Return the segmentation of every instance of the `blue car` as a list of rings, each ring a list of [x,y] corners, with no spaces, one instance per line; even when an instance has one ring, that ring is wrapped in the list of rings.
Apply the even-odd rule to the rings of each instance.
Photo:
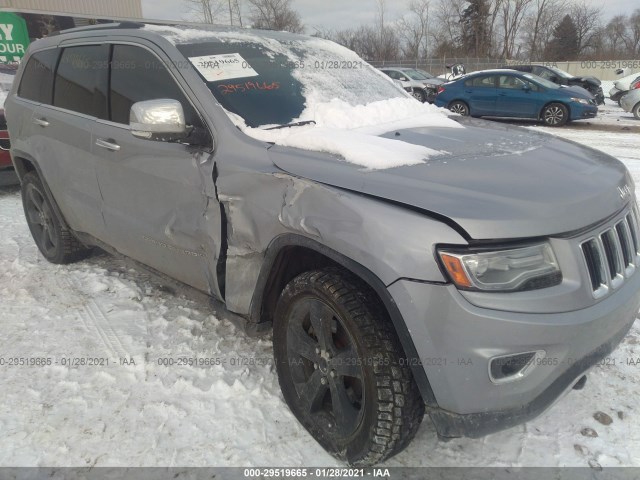
[[[540,120],[549,126],[558,127],[574,120],[593,118],[597,115],[598,109],[595,98],[587,91],[580,87],[566,87],[558,85],[535,75],[511,70],[489,70],[470,74],[441,86],[435,101],[436,106],[447,108],[456,113],[466,116],[480,117],[485,116]]]

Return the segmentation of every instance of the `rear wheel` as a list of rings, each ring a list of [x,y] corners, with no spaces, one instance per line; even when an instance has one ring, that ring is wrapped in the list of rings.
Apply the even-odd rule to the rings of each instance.
[[[424,405],[410,371],[396,335],[388,321],[382,305],[360,281],[334,269],[303,273],[290,282],[281,294],[275,314],[273,341],[277,372],[284,398],[297,419],[328,452],[354,466],[372,465],[402,451],[415,435],[424,415]]]
[[[67,264],[78,260],[86,256],[88,250],[77,240],[66,226],[59,221],[47,196],[41,180],[34,171],[25,175],[22,182],[22,196],[23,206],[28,226],[35,241],[41,253],[49,262],[57,264]]]
[[[470,113],[468,105],[465,102],[461,101],[453,101],[449,106],[449,110],[460,115],[465,116],[469,116]]]
[[[634,116],[636,119],[640,119],[640,103],[637,103],[632,110],[632,112]]]
[[[542,119],[547,126],[555,127],[559,127],[564,125],[568,122],[569,116],[568,108],[564,105],[559,103],[553,103],[546,106],[543,110],[542,115]]]

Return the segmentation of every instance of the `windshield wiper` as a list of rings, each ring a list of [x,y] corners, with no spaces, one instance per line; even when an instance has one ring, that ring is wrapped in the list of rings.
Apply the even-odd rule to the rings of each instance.
[[[277,126],[264,129],[265,130],[273,130],[286,128],[302,126],[310,124],[315,124],[317,123],[313,120],[308,120],[310,121],[304,121],[298,122],[282,125]]]

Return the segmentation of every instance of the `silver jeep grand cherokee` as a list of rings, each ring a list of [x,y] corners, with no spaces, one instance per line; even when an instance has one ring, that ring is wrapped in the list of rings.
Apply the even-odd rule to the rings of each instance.
[[[318,136],[321,118],[301,115],[315,101],[354,109],[343,121],[354,121],[365,103],[405,100],[426,109],[346,49],[329,42],[280,32],[150,26],[124,23],[70,30],[32,44],[6,104],[14,164],[21,180],[26,220],[41,252],[49,261],[62,264],[78,260],[94,246],[118,253],[209,294],[245,320],[249,332],[265,332],[272,326],[276,368],[284,399],[299,421],[326,450],[353,465],[372,465],[403,450],[415,434],[426,410],[440,437],[479,436],[526,421],[541,413],[566,391],[583,386],[587,370],[615,348],[631,327],[640,304],[640,237],[633,182],[623,164],[606,154],[551,137],[468,118],[442,119],[442,125],[379,128],[371,139],[399,149],[428,147],[441,153],[421,163],[380,169],[364,168],[318,146],[308,149],[284,145],[277,135],[303,131]],[[270,134],[275,141],[257,140],[255,133]],[[378,155],[394,158],[393,149]]]

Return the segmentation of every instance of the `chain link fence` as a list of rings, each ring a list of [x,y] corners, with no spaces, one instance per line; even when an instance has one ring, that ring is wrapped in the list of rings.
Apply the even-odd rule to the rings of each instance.
[[[397,67],[418,68],[426,71],[436,76],[450,72],[446,68],[447,65],[452,65],[461,63],[465,65],[466,71],[469,73],[474,71],[498,68],[506,64],[504,60],[493,58],[480,58],[468,57],[466,58],[438,58],[422,59],[417,61],[401,60],[393,60],[369,61],[370,64],[378,68],[386,66],[389,67],[393,66]]]

